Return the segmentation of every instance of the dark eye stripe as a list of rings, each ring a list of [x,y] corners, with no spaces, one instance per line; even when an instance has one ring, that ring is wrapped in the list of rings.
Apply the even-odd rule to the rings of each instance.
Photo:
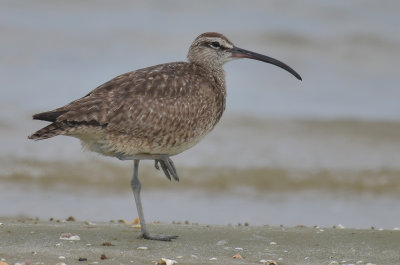
[[[220,48],[221,46],[219,42],[215,41],[211,43],[212,46],[216,48]]]

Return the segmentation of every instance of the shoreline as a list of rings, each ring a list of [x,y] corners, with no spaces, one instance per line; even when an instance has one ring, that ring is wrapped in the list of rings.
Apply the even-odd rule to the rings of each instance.
[[[0,217],[0,259],[9,264],[21,263],[29,261],[37,265],[62,263],[69,264],[154,264],[165,258],[175,260],[180,264],[266,264],[269,259],[280,265],[288,264],[380,264],[393,265],[398,264],[400,257],[400,230],[374,230],[307,227],[235,226],[214,226],[191,224],[171,224],[149,223],[150,232],[179,235],[178,239],[168,242],[162,242],[139,239],[140,229],[132,227],[132,224],[112,222],[45,221],[28,218],[20,219],[16,218]],[[60,239],[61,235],[67,234],[79,236],[79,240],[70,240]]]

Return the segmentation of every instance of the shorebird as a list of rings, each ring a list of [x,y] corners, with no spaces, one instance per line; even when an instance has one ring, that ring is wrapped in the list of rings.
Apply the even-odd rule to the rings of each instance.
[[[141,186],[138,175],[139,161],[147,159],[154,160],[156,169],[162,169],[167,178],[180,181],[174,164],[170,157],[179,154],[195,145],[214,128],[225,110],[226,95],[225,74],[222,66],[230,60],[238,58],[249,58],[272,64],[285,69],[301,81],[300,75],[290,67],[282,62],[273,58],[237,47],[221,33],[209,32],[198,36],[191,45],[187,54],[188,62],[176,62],[157,65],[129,72],[118,76],[96,88],[85,96],[57,109],[33,115],[33,119],[48,121],[52,123],[29,136],[28,139],[41,140],[60,135],[72,136],[80,139],[84,148],[108,156],[116,157],[121,160],[133,160],[134,167],[131,183],[141,227],[141,238],[168,241],[177,237],[172,235],[150,235],[147,229],[140,196]]]

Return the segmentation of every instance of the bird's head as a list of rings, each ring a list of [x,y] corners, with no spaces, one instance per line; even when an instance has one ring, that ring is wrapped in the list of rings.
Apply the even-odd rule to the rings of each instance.
[[[227,62],[233,59],[246,58],[257,60],[275,65],[284,69],[294,75],[297,79],[302,80],[301,76],[289,66],[282,62],[273,58],[237,47],[228,39],[222,34],[214,32],[207,32],[198,36],[191,45],[187,56],[190,62],[200,64],[212,69],[220,69]]]

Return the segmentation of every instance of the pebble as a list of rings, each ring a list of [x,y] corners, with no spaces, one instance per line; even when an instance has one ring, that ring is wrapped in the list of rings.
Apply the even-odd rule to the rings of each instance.
[[[243,257],[238,253],[234,255],[233,258],[236,259],[243,259]]]
[[[357,265],[364,264],[364,261],[360,260],[356,262]]]
[[[66,257],[64,256],[59,256],[58,259],[66,259]]]
[[[221,240],[216,243],[217,246],[221,246],[226,244],[229,242],[226,240]]]
[[[141,246],[137,247],[137,250],[148,250],[148,247],[144,246]]]
[[[160,262],[158,264],[172,265],[178,262],[175,260],[163,258],[161,258]]]
[[[338,229],[344,229],[345,227],[343,225],[339,224],[335,227]]]
[[[271,243],[270,241],[270,245],[277,245],[277,243],[272,241]]]
[[[267,260],[263,259],[258,262],[262,263],[264,265],[277,265],[277,262],[273,260]]]
[[[65,263],[56,263],[56,265],[68,265]]]
[[[236,247],[235,250],[242,250],[244,249],[240,247]]]
[[[216,261],[218,259],[215,257],[213,257],[208,260],[212,261]]]
[[[337,265],[340,263],[336,261],[332,261],[328,264],[331,265]]]
[[[375,265],[377,264],[370,263],[365,264],[368,265]]]
[[[198,256],[194,254],[191,254],[191,258],[198,258]]]
[[[74,217],[73,216],[69,216],[66,220],[67,221],[73,221],[71,222],[76,221]]]

